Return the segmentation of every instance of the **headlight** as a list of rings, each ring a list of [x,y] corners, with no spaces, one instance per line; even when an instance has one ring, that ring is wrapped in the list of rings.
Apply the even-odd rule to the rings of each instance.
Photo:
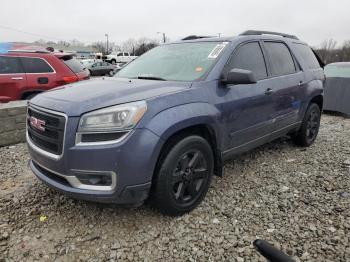
[[[136,125],[140,120],[143,116],[147,109],[147,105],[145,101],[140,101],[131,103],[114,106],[94,111],[83,115],[80,120],[78,131],[80,133],[89,132],[87,133],[100,132],[112,132],[130,129],[136,126]]]

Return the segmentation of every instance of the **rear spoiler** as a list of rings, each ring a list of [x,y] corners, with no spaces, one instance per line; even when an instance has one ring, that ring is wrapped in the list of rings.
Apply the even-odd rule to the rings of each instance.
[[[315,50],[311,48],[311,49],[315,56],[321,67],[324,68],[325,67],[325,63],[324,62],[320,57]]]

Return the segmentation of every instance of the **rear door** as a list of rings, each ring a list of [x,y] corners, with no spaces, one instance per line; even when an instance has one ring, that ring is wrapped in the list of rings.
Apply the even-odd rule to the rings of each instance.
[[[23,90],[25,90],[27,82],[25,73],[23,68],[18,57],[6,56],[0,56],[0,102],[8,102],[14,100],[18,100],[22,98],[22,94]]]
[[[304,76],[290,50],[286,43],[275,41],[264,41],[263,44],[264,49],[268,63],[268,67],[271,91],[270,94],[273,100],[273,111],[272,116],[274,123],[273,127],[274,135],[277,136],[289,129],[294,127],[298,120],[298,116],[301,106],[303,92]]]
[[[54,69],[45,59],[36,57],[20,57],[21,61],[25,71],[27,79],[27,86],[26,91],[44,91],[52,88],[56,86],[56,73]]]

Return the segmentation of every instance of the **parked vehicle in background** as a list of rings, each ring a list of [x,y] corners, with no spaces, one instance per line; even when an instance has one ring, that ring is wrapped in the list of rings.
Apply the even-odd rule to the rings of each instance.
[[[89,79],[90,75],[88,70],[70,54],[39,51],[14,50],[4,54],[0,54],[0,102],[6,102],[24,99],[29,99],[41,92],[63,85],[75,82],[82,80]]]
[[[114,74],[115,74],[121,70],[126,64],[124,63],[119,63],[115,65]]]
[[[100,59],[80,59],[82,60],[77,60],[87,68],[91,66],[93,64],[97,62],[101,62],[104,60]]]
[[[113,77],[79,83],[37,96],[29,102],[28,109],[27,141],[31,158],[30,167],[36,176],[50,186],[73,197],[87,200],[125,204],[138,204],[148,199],[152,205],[165,214],[174,216],[181,215],[194,209],[205,197],[214,174],[221,176],[224,161],[246,151],[285,135],[290,135],[295,143],[301,146],[311,146],[317,137],[323,105],[323,70],[309,46],[292,35],[260,31],[247,31],[236,37],[220,38],[205,38],[166,44],[156,47],[128,64]]]
[[[325,73],[326,77],[324,97],[325,97],[324,109],[329,111],[333,111],[345,114],[345,115],[350,116],[350,62],[340,62],[336,63],[328,64],[325,68]]]
[[[103,57],[103,61],[104,60],[112,64],[123,63],[127,63],[137,58],[137,56],[131,56],[129,52],[118,52],[114,54],[110,54]]]
[[[102,76],[107,75],[112,76],[116,73],[114,71],[116,68],[116,66],[104,61],[99,61],[101,62],[96,62],[92,64],[91,64],[87,67],[90,72],[90,75],[93,76]]]

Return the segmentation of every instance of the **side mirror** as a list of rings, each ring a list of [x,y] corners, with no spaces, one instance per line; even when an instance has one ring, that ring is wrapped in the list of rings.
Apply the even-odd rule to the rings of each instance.
[[[240,84],[252,84],[257,82],[253,73],[252,72],[252,71],[241,69],[235,68],[228,72],[227,77],[222,80],[224,84],[231,84],[235,85]]]

